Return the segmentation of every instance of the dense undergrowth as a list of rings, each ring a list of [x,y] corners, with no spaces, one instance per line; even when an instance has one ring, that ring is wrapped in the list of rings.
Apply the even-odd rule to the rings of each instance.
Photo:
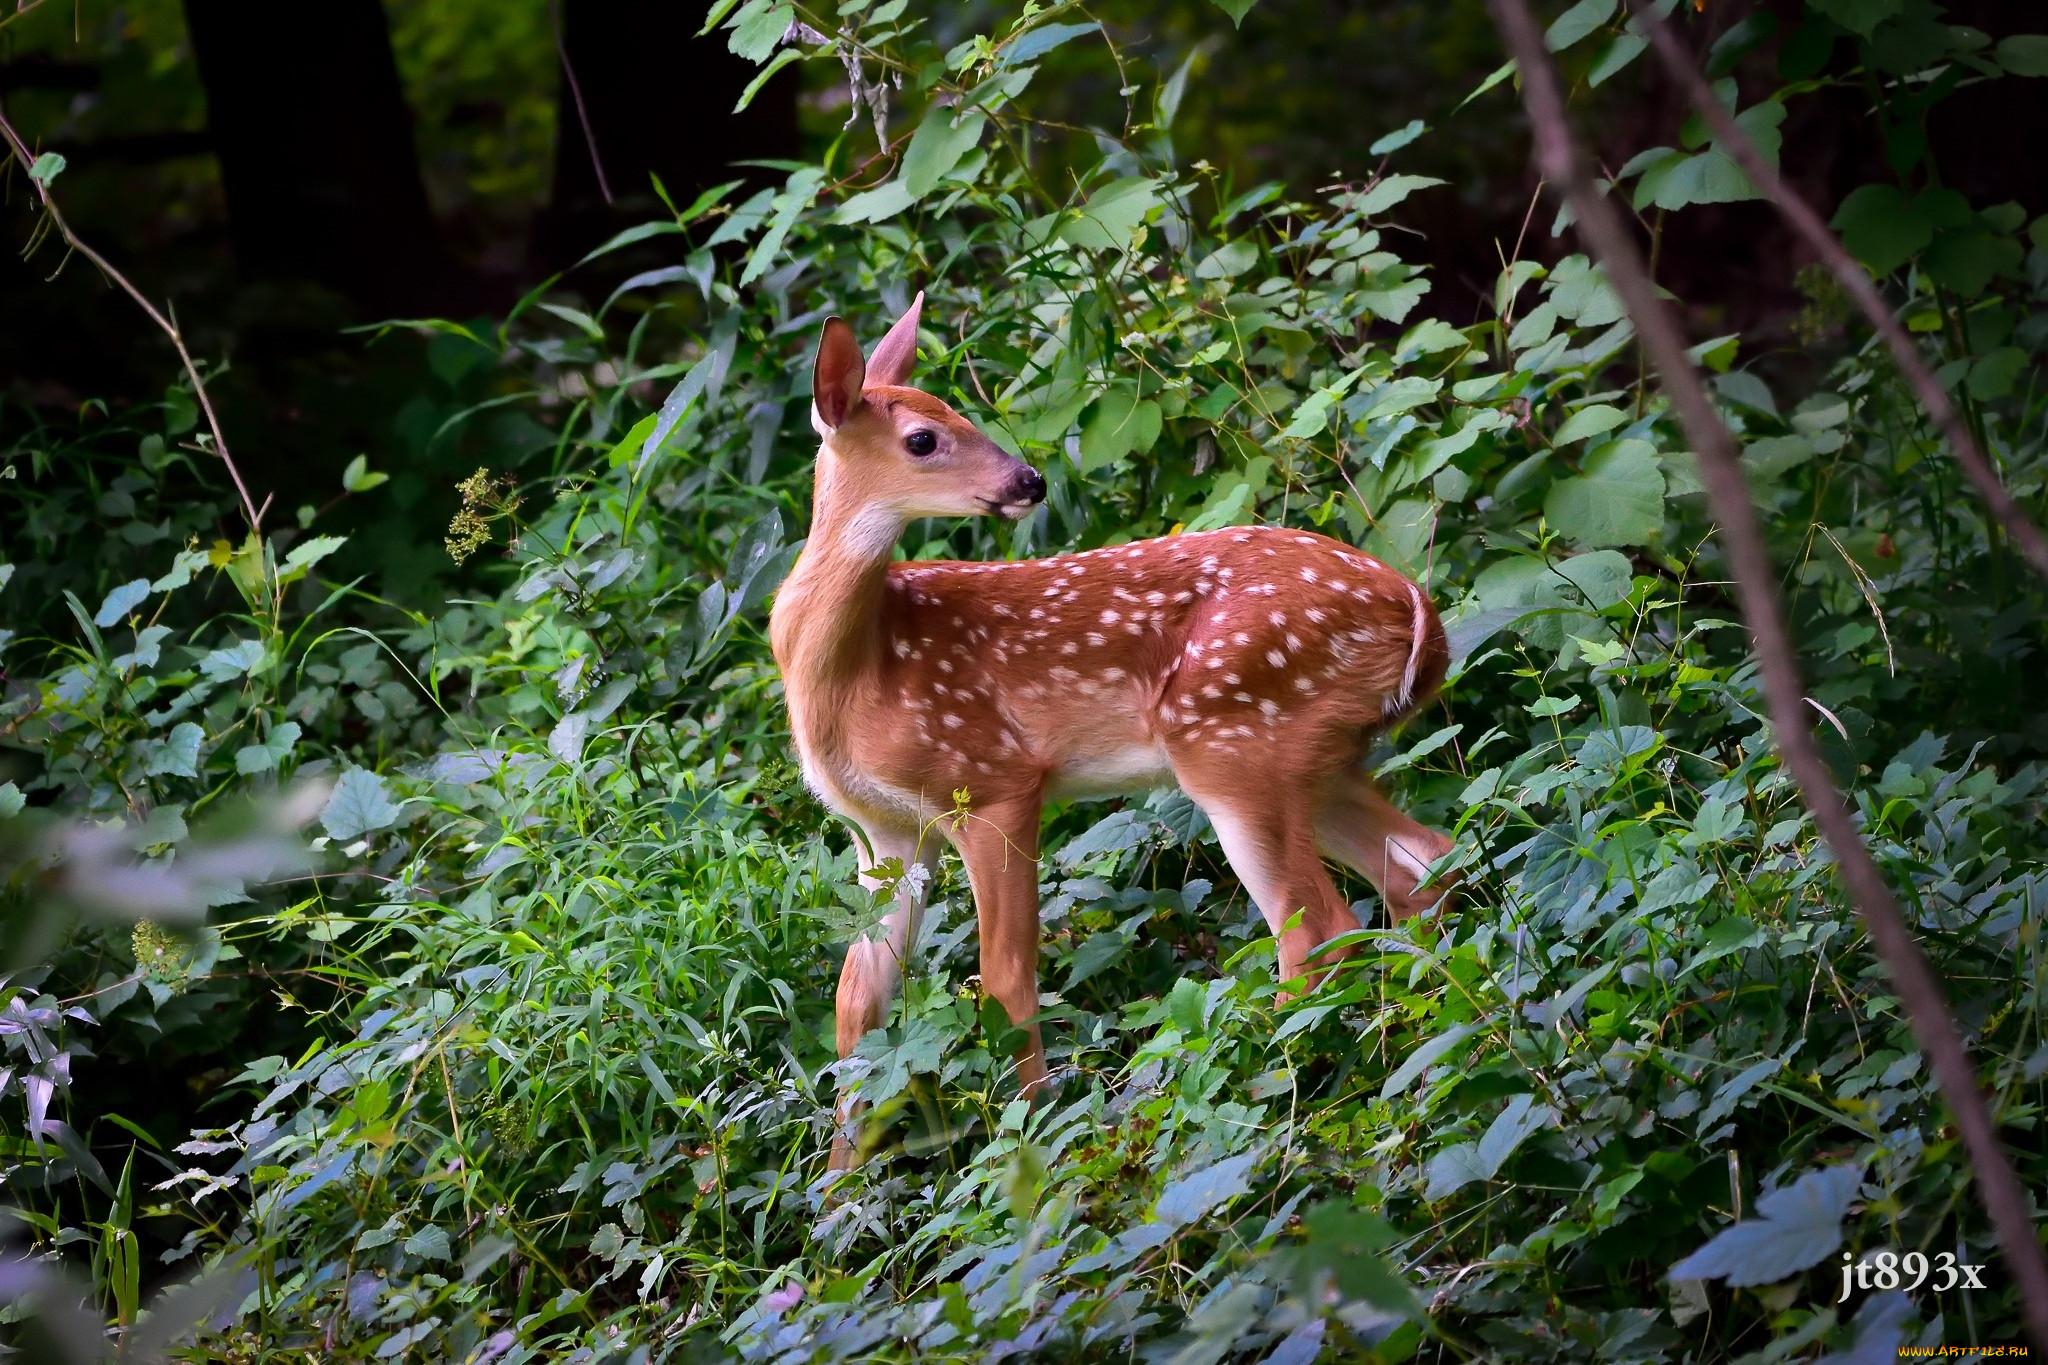
[[[426,323],[425,410],[464,433],[509,407],[538,415],[469,482],[448,543],[477,586],[459,601],[403,602],[329,575],[350,519],[375,519],[380,474],[364,466],[312,530],[238,538],[183,392],[158,409],[42,426],[8,414],[23,516],[6,549],[9,941],[0,1135],[19,1240],[38,1266],[88,1273],[94,1311],[139,1341],[155,1284],[210,1270],[153,1320],[206,1360],[1119,1359],[1720,1359],[2011,1339],[2016,1308],[1993,1267],[1983,1290],[1838,1295],[1841,1251],[1993,1256],[1930,1077],[1771,747],[1690,459],[1636,365],[1621,307],[1583,257],[1510,261],[1480,322],[1442,319],[1392,227],[1408,194],[1448,192],[1391,170],[1311,199],[1231,183],[1169,142],[1187,67],[1138,92],[1122,135],[1065,141],[1027,116],[1036,60],[1101,33],[1067,6],[941,55],[888,28],[900,3],[866,15],[865,67],[960,96],[929,109],[880,184],[847,145],[748,202],[700,201],[614,245],[666,262],[600,287],[604,256],[499,324]],[[826,312],[860,317],[868,335],[925,288],[924,381],[1046,471],[1050,504],[1027,523],[914,527],[910,555],[990,558],[1262,520],[1320,527],[1428,581],[1457,654],[1445,695],[1371,759],[1417,816],[1457,834],[1458,901],[1438,923],[1387,929],[1361,885],[1359,953],[1313,995],[1278,1001],[1270,942],[1194,806],[1176,795],[1055,810],[1042,874],[1051,1101],[1016,1101],[1006,1020],[981,1008],[965,879],[949,864],[899,1008],[846,1065],[831,1053],[830,990],[845,940],[876,917],[847,845],[793,773],[762,609],[793,558],[808,506],[808,349]],[[1839,358],[1797,392],[1728,336],[1700,346],[1766,512],[1831,758],[1942,976],[2029,1189],[2042,1189],[2044,810],[2041,593],[1988,528],[1892,372],[1816,292],[1813,327]],[[1943,216],[1883,269],[2019,496],[2041,506],[2048,256],[2015,207]],[[839,1186],[823,1175],[835,1085],[872,1100],[872,1159]],[[315,852],[300,871],[261,817],[311,788]],[[734,43],[767,60],[792,13],[759,0],[736,10]],[[1885,40],[1827,5],[1843,53],[1881,75]],[[1634,55],[1599,4],[1580,37],[1594,67]],[[1962,232],[1991,245],[1983,272],[1956,278]]]

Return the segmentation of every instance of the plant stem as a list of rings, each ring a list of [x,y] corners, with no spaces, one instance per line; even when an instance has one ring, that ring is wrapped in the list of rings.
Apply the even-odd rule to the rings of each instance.
[[[1658,295],[1637,247],[1609,200],[1596,192],[1568,125],[1557,76],[1527,0],[1489,0],[1496,23],[1517,65],[1541,175],[1561,187],[1574,212],[1576,229],[1592,248],[1626,307],[1695,451],[1743,612],[1752,633],[1776,745],[1833,855],[1842,883],[1887,971],[1922,1053],[1929,1061],[1972,1163],[1978,1191],[1997,1235],[2025,1321],[2039,1346],[2048,1350],[2048,1271],[2022,1189],[1999,1138],[1943,993],[1818,751],[1793,650],[1772,584],[1771,564],[1741,465],[1739,450],[1690,362],[1675,314]]]

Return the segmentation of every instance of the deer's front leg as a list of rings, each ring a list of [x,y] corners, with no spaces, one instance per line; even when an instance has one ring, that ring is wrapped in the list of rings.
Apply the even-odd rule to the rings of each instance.
[[[916,828],[864,829],[865,841],[856,840],[862,863],[861,884],[873,891],[888,884],[876,869],[893,858],[899,862],[902,876],[896,883],[895,898],[879,925],[850,944],[836,996],[835,1026],[837,1053],[842,1060],[851,1056],[866,1032],[881,1027],[901,978],[910,945],[915,941],[926,895],[936,864],[936,840],[926,840],[922,850]],[[830,1166],[835,1170],[851,1169],[857,1155],[852,1131],[864,1106],[843,1097],[838,1106]],[[915,868],[924,869],[921,877],[911,875]]]
[[[1026,1049],[1017,1059],[1017,1071],[1025,1098],[1034,1097],[1045,1082],[1046,1070],[1040,1028],[1032,1019],[1039,1011],[1037,964],[1039,947],[1038,852],[1042,796],[1036,792],[989,804],[975,803],[964,817],[948,815],[942,823],[960,853],[969,876],[977,910],[983,988],[1003,1005],[1013,1024],[1024,1029],[1028,1037]]]

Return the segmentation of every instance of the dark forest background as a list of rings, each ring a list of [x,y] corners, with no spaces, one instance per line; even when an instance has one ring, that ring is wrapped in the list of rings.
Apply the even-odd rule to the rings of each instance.
[[[68,160],[62,190],[72,222],[152,296],[171,298],[198,354],[228,360],[215,394],[255,482],[287,509],[328,489],[356,454],[393,471],[399,518],[378,553],[385,570],[409,582],[447,566],[428,530],[444,523],[453,501],[430,444],[437,419],[405,398],[426,358],[421,338],[394,334],[372,345],[351,329],[396,316],[500,317],[525,290],[657,208],[657,182],[678,205],[733,177],[778,184],[784,171],[745,164],[814,156],[841,131],[848,93],[826,62],[783,70],[741,115],[729,112],[755,69],[715,40],[695,41],[701,7],[668,0],[312,0],[283,7],[238,0],[136,0],[118,5],[47,2],[0,28],[0,98],[24,138]],[[1131,55],[1162,72],[1196,56],[1176,138],[1207,150],[1242,185],[1275,178],[1301,193],[1372,171],[1371,142],[1416,118],[1454,130],[1404,154],[1403,168],[1448,179],[1454,189],[1411,205],[1405,252],[1434,269],[1437,308],[1450,318],[1481,315],[1499,262],[1526,236],[1525,255],[1555,259],[1550,207],[1529,213],[1534,183],[1509,91],[1457,108],[1498,49],[1482,0],[1268,0],[1229,32],[1210,0],[1124,3],[1096,10]],[[175,357],[87,264],[47,246],[32,258],[0,257],[0,393],[55,414],[94,397],[117,403],[157,398],[175,375]],[[1750,201],[1673,214],[1660,251],[1660,280],[1695,307],[1698,335],[1737,330],[1793,367],[1809,361],[1792,328],[1806,302],[1793,284],[1806,257],[1764,203]],[[1935,108],[1928,132],[1942,179],[1976,202],[2048,203],[2048,158],[2013,151],[2048,144],[2048,105],[2027,81],[1995,81],[1965,89]],[[1782,159],[1792,182],[1824,206],[1883,172],[1862,93],[1839,87],[1792,104]],[[1583,97],[1610,169],[1641,147],[1672,140],[1687,111],[1669,85],[1641,62]],[[1121,113],[1114,82],[1073,50],[1053,55],[1034,95],[1049,115],[1082,126],[1110,126]],[[1714,0],[1687,33],[1706,61],[1729,31],[1779,23],[1773,4]],[[646,264],[624,251],[564,286],[597,293]],[[972,34],[1004,6],[952,6],[938,22]],[[1994,2],[1953,5],[1954,20],[1997,28]],[[1779,55],[1768,42],[1745,58],[1767,84]],[[570,73],[579,74],[585,117],[578,117]]]

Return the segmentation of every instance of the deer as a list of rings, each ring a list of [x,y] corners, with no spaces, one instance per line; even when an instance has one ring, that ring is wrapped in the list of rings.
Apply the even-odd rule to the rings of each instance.
[[[843,1060],[887,1018],[944,844],[960,855],[978,919],[981,986],[1025,1037],[1013,1060],[1022,1095],[1036,1099],[1048,1080],[1039,1016],[1039,836],[1048,800],[1138,794],[1175,784],[1207,815],[1226,859],[1277,938],[1282,987],[1309,988],[1344,952],[1330,941],[1362,927],[1322,861],[1328,855],[1375,886],[1395,924],[1436,907],[1448,888],[1427,883],[1430,868],[1453,844],[1394,807],[1362,769],[1369,739],[1434,696],[1449,664],[1444,630],[1425,590],[1383,562],[1330,537],[1277,526],[1234,526],[1022,561],[892,561],[898,540],[914,518],[1030,515],[1047,497],[1046,479],[941,399],[911,385],[924,295],[921,291],[867,357],[845,319],[826,318],[812,364],[813,425],[818,435],[811,531],[772,605],[769,635],[804,781],[853,832],[863,882],[886,908],[880,924],[849,947],[835,997],[836,1050]],[[828,1169],[854,1166],[857,1105],[842,1100]]]

